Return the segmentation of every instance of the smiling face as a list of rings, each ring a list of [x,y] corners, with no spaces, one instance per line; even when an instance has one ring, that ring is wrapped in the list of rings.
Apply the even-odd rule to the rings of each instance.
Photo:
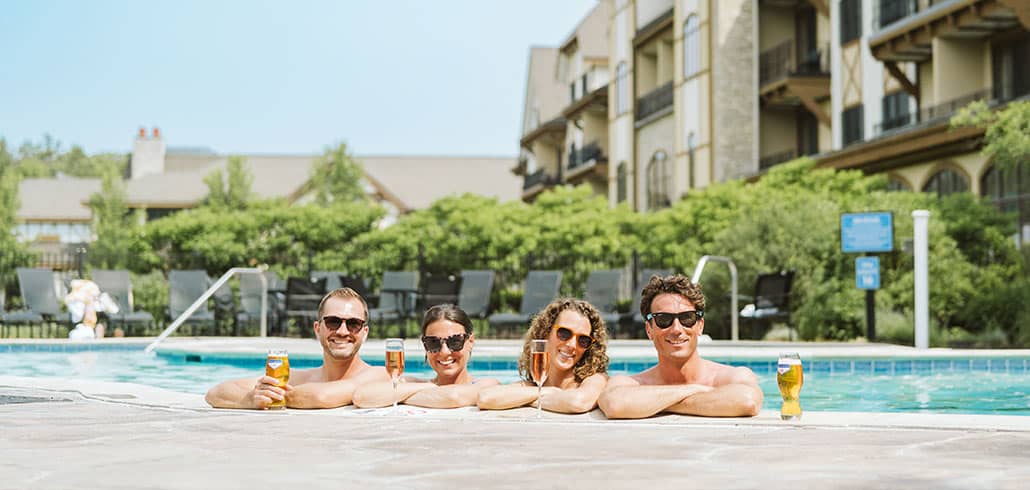
[[[692,327],[687,328],[680,324],[679,320],[675,319],[670,327],[663,329],[659,328],[653,319],[646,322],[646,331],[648,336],[654,343],[659,359],[667,359],[683,362],[689,359],[696,351],[698,340],[703,331],[704,319],[698,320]],[[685,311],[696,310],[695,306],[684,296],[679,294],[663,293],[657,295],[652,301],[650,309],[651,313],[679,313]]]
[[[329,358],[337,360],[345,360],[350,359],[357,355],[368,333],[368,328],[367,324],[354,334],[348,330],[345,320],[337,330],[330,330],[320,318],[315,323],[313,328],[316,336],[322,346],[324,354]],[[323,317],[330,316],[336,316],[344,319],[355,318],[366,320],[362,303],[354,298],[330,297],[325,301],[322,313]]]
[[[578,346],[577,341],[577,336],[591,336],[591,324],[587,318],[575,310],[568,309],[563,311],[558,315],[547,339],[547,349],[550,359],[551,367],[554,371],[563,373],[571,371],[587,350]],[[573,335],[565,341],[559,340],[556,327],[564,327],[572,331]]]
[[[441,342],[441,349],[436,353],[427,352],[427,360],[430,366],[437,374],[438,383],[452,383],[460,377],[467,375],[467,363],[475,340],[471,335],[465,342],[463,347],[457,351],[451,351],[446,342]],[[445,339],[452,336],[466,334],[465,327],[458,323],[442,318],[434,321],[425,327],[425,336]]]

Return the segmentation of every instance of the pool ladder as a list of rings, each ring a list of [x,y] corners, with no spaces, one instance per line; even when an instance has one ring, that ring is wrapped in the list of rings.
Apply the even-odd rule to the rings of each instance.
[[[268,266],[261,266],[256,268],[235,267],[230,269],[226,272],[181,314],[151,343],[143,350],[147,353],[151,353],[159,343],[169,336],[198,309],[220,288],[233,276],[239,273],[250,273],[257,274],[260,280],[261,288],[260,337],[267,337],[267,294],[268,288],[267,279],[264,274]]]

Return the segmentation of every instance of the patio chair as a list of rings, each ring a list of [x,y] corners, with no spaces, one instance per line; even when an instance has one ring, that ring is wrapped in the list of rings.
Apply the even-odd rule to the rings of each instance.
[[[224,333],[223,328],[228,327],[228,331],[234,334],[239,330],[235,324],[236,302],[235,295],[228,281],[214,291],[212,298],[214,302],[215,331],[219,336]],[[209,284],[214,284],[218,279],[209,277]]]
[[[255,273],[240,274],[240,307],[236,314],[235,335],[239,335],[242,325],[256,324],[260,321],[261,301],[261,280]],[[280,287],[278,275],[270,270],[263,273],[267,283],[266,316],[266,328],[273,329],[277,323],[281,299],[276,291]]]
[[[442,273],[424,275],[421,281],[418,301],[419,305],[417,309],[422,312],[433,306],[443,304],[457,304],[458,302],[462,278],[458,275]]]
[[[22,298],[28,312],[40,315],[43,319],[39,333],[43,335],[43,325],[47,323],[70,326],[70,316],[61,310],[61,303],[58,298],[56,277],[50,268],[17,268],[16,270]]]
[[[496,313],[487,318],[492,328],[496,326],[505,329],[512,329],[512,327],[526,327],[532,318],[558,296],[563,272],[552,270],[538,270],[529,272],[526,279],[519,311],[518,313]]]
[[[17,332],[18,325],[29,325],[31,330],[31,325],[41,325],[43,321],[42,315],[38,313],[25,310],[17,311],[7,311],[5,307],[5,291],[0,287],[0,327],[3,327],[0,331],[0,336],[5,337],[9,337],[12,331]]]
[[[790,316],[790,295],[795,271],[779,271],[770,273],[761,274],[756,278],[754,296],[741,296],[741,298],[748,302],[741,311],[742,327],[747,327],[745,333],[747,338],[761,338],[775,322],[789,322]]]
[[[464,270],[461,274],[461,283],[457,303],[471,318],[487,318],[489,311],[490,297],[495,275],[493,270]]]
[[[311,271],[311,278],[316,279],[326,278],[326,282],[325,289],[327,293],[341,287],[342,283],[340,278],[342,274],[341,272],[331,271]]]
[[[594,270],[588,275],[584,299],[593,305],[599,312],[602,319],[605,323],[610,338],[615,338],[619,330],[619,323],[621,316],[617,309],[617,305],[623,277],[623,272],[619,269],[612,269],[608,270]]]
[[[363,297],[371,309],[376,303],[378,296],[372,295],[368,290],[368,281],[361,277],[349,275],[340,275],[338,278],[340,286],[350,288]]]
[[[206,292],[210,285],[210,280],[205,270],[171,270],[168,275],[169,289],[168,318],[173,321],[183,314],[192,304]],[[215,322],[214,314],[208,308],[206,300],[182,325],[190,327],[190,333],[193,334],[193,327],[207,325],[209,333],[213,330]]]
[[[117,304],[119,308],[119,313],[105,313],[111,328],[117,325],[124,326],[127,336],[132,331],[131,326],[142,325],[144,329],[149,326],[154,324],[154,319],[152,314],[146,311],[135,311],[133,293],[130,275],[127,270],[114,270],[94,269],[92,273],[92,279],[99,287],[101,291],[107,293]]]
[[[641,269],[634,288],[634,293],[633,300],[630,306],[630,312],[625,315],[624,319],[632,319],[632,323],[634,328],[634,334],[643,338],[647,336],[643,334],[644,324],[645,320],[640,312],[640,304],[642,297],[642,290],[653,276],[665,277],[673,273],[672,269]]]
[[[419,274],[415,271],[385,271],[383,275],[383,279],[380,291],[378,307],[369,310],[369,324],[382,324],[394,322],[402,325],[402,337],[407,335],[403,324],[412,314],[415,310],[418,291]]]
[[[313,336],[314,332],[311,327],[318,318],[318,307],[326,292],[327,278],[316,279],[301,277],[288,277],[287,282],[284,314],[282,319],[284,323],[280,329],[279,335],[287,335],[289,328],[289,319],[296,318],[301,320],[298,325],[302,336]]]

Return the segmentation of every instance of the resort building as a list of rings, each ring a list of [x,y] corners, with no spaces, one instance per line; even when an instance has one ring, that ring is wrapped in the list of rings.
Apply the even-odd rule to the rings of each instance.
[[[664,207],[695,189],[730,179],[757,177],[774,165],[805,155],[813,156],[821,166],[888,174],[891,189],[945,193],[967,191],[992,199],[1001,209],[1020,210],[1024,239],[1030,239],[1030,168],[999,172],[981,153],[982,129],[949,130],[949,116],[973,100],[983,100],[995,107],[1030,95],[1030,1],[1017,0],[601,0],[559,49],[533,48],[526,94],[519,174],[525,175],[523,199],[529,200],[546,187],[570,182],[592,141],[601,151],[592,175],[607,167],[607,195],[612,206],[624,201],[640,212]],[[608,138],[596,137],[597,106],[607,96]],[[569,98],[560,112],[542,102],[564,84]],[[607,64],[598,58],[600,50],[582,51],[601,37],[607,37]],[[591,28],[602,11],[608,15],[606,31]],[[608,79],[593,74],[600,66],[608,66]]]

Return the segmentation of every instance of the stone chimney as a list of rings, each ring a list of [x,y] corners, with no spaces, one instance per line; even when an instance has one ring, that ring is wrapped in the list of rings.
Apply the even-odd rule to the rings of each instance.
[[[137,179],[146,175],[163,173],[164,169],[166,150],[166,146],[161,138],[159,129],[155,127],[152,131],[152,136],[148,138],[145,129],[141,127],[135,140],[132,153],[130,167],[130,179]]]

